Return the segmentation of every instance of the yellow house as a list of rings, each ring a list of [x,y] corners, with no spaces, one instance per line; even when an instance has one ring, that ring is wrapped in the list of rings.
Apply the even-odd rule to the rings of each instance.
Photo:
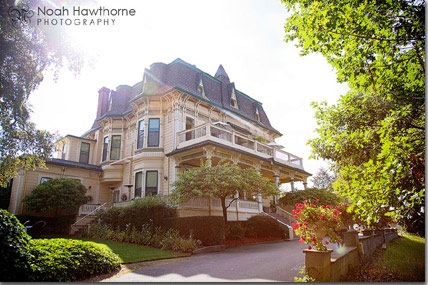
[[[57,156],[47,163],[47,168],[30,171],[21,170],[13,180],[11,200],[9,211],[18,215],[24,211],[22,201],[36,186],[48,179],[61,177],[77,179],[87,187],[90,201],[79,209],[79,216],[84,217],[103,207],[128,205],[135,199],[149,195],[168,196],[173,190],[171,185],[175,180],[178,172],[200,165],[201,160],[210,159],[215,166],[222,158],[240,166],[256,168],[265,177],[276,183],[290,183],[293,190],[295,181],[303,181],[305,187],[309,173],[304,170],[302,159],[283,150],[274,140],[282,135],[271,126],[262,104],[237,89],[220,64],[214,77],[179,58],[170,63],[153,63],[149,69],[145,69],[142,81],[132,86],[120,85],[114,91],[104,87],[99,90],[97,115],[91,129],[80,137],[68,135],[57,143],[58,151]],[[235,201],[228,209],[228,220],[244,220],[263,211],[275,197],[244,197]],[[179,216],[200,215],[222,215],[220,201],[206,197],[192,200],[179,206]]]

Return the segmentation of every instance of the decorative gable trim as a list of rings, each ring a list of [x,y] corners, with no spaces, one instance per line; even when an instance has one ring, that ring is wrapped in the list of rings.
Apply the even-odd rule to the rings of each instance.
[[[235,88],[233,88],[232,91],[230,102],[230,104],[233,108],[238,109],[239,109],[239,107],[237,99],[235,92]]]

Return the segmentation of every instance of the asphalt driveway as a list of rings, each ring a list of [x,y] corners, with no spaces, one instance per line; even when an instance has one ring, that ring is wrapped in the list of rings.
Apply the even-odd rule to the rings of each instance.
[[[204,254],[194,255],[188,258],[178,259],[171,259],[162,264],[143,268],[116,278],[109,279],[104,281],[111,282],[220,282],[225,281],[234,282],[251,282],[284,281],[294,282],[294,276],[300,276],[299,271],[304,265],[304,255],[302,250],[308,247],[304,244],[299,244],[297,240],[242,246],[228,249],[222,252],[208,253]]]

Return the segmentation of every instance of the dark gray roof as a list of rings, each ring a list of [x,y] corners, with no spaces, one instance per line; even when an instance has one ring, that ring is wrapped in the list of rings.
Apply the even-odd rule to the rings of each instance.
[[[144,92],[145,95],[161,94],[162,92],[172,88],[178,89],[201,99],[206,100],[218,107],[230,111],[254,122],[278,134],[281,134],[272,127],[261,103],[236,89],[234,82],[230,83],[229,78],[222,65],[220,65],[214,77],[200,70],[196,67],[178,58],[169,64],[161,63],[153,63],[149,69],[145,69],[143,80],[146,80],[146,88]],[[125,85],[118,86],[115,91],[112,90],[110,94],[112,102],[112,106],[111,110],[100,116],[96,121],[108,116],[119,116],[131,111],[130,102],[142,93],[143,82],[139,82],[132,87]],[[238,104],[238,109],[231,106],[231,96],[234,89]],[[198,90],[198,86],[202,79],[206,99]],[[257,121],[256,114],[256,109],[259,109],[260,121]],[[96,127],[95,123],[92,127]]]
[[[222,65],[220,63],[220,66],[218,68],[217,72],[216,72],[214,77],[225,83],[230,83],[230,82],[229,78]]]
[[[102,171],[102,170],[101,166],[94,165],[81,163],[76,162],[72,161],[54,158],[52,160],[48,161],[46,161],[47,164],[51,164],[56,165],[67,167],[77,168],[95,171]]]

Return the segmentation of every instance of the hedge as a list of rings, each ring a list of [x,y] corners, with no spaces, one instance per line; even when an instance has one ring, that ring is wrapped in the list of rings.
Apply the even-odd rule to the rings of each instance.
[[[0,210],[0,271],[1,281],[26,281],[28,276],[31,272],[32,258],[30,248],[30,241],[31,239],[29,235],[25,233],[23,226],[16,217],[5,210]]]
[[[267,216],[263,215],[257,215],[249,218],[246,222],[246,228],[245,237],[253,237],[257,238],[264,237],[275,237],[284,238],[285,234],[279,222]]]
[[[66,282],[85,279],[97,275],[114,271],[120,268],[119,258],[114,253],[82,241],[62,239],[38,239],[31,241],[32,247],[31,251],[34,256],[37,267],[31,277],[31,281],[47,281]]]
[[[44,239],[32,240],[30,236],[26,234],[23,226],[15,216],[4,210],[0,210],[0,281],[59,281],[61,282],[87,278],[99,274],[111,272],[119,268],[119,260],[115,254],[111,252],[81,241],[61,239]]]
[[[279,204],[286,206],[293,206],[297,203],[301,203],[305,200],[315,203],[316,200],[319,199],[318,205],[336,205],[342,203],[343,198],[339,196],[332,192],[326,190],[314,188],[309,188],[306,190],[300,190],[292,192],[287,192],[284,196],[279,199]]]
[[[158,197],[149,196],[133,201],[128,207],[114,207],[97,213],[101,223],[115,229],[118,228],[124,231],[128,226],[134,227],[138,230],[142,229],[143,225],[149,225],[154,227],[165,226],[165,219],[177,217],[177,210],[174,206],[168,205],[165,201]]]
[[[189,217],[180,217],[167,220],[169,221],[168,227],[178,230],[181,236],[186,237],[192,237],[193,239],[200,240],[203,245],[214,245],[223,244],[225,241],[225,231],[224,220],[222,216],[193,216]]]

